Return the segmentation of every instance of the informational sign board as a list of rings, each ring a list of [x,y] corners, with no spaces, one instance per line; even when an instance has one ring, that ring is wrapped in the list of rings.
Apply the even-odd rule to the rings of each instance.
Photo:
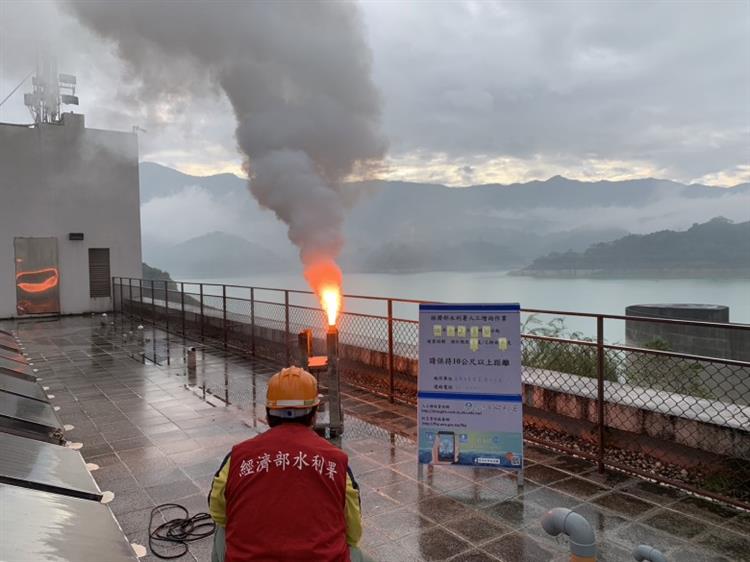
[[[419,314],[419,368],[418,391],[419,433],[419,464],[445,464],[518,469],[523,468],[523,447],[520,316],[520,304],[421,304]]]

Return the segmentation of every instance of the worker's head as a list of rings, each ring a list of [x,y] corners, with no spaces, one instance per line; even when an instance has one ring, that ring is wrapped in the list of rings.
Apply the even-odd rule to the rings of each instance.
[[[282,423],[297,423],[312,427],[319,402],[317,382],[314,376],[299,367],[288,367],[277,373],[269,380],[267,394],[266,406],[269,425],[273,427]]]

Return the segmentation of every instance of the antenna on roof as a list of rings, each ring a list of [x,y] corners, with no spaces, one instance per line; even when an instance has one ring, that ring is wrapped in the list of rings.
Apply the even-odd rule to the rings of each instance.
[[[57,60],[45,49],[42,53],[37,53],[36,71],[32,79],[33,91],[24,95],[24,103],[29,109],[36,125],[44,123],[59,123],[62,117],[61,112],[61,105],[79,105],[79,98],[75,95],[76,83],[76,77],[69,74],[57,74]]]

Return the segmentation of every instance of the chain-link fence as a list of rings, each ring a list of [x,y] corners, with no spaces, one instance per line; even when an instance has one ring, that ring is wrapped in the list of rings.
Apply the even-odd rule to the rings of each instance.
[[[750,325],[537,310],[523,310],[522,351],[525,438],[536,443],[591,459],[601,467],[611,466],[750,507]],[[169,331],[285,364],[300,362],[298,334],[306,329],[312,332],[313,354],[325,354],[326,320],[309,292],[278,289],[114,278],[113,282],[116,310]],[[339,369],[344,381],[399,402],[415,404],[418,372],[418,324],[415,319],[398,316],[393,310],[416,309],[417,301],[346,296],[347,309],[339,316]],[[566,321],[591,323],[589,332],[566,330]],[[622,342],[617,334],[628,334]]]

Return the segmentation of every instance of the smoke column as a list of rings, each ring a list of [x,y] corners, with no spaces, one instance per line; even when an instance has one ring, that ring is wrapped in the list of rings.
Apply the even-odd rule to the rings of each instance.
[[[236,139],[245,157],[251,192],[260,205],[273,211],[288,227],[289,238],[299,249],[307,280],[320,295],[322,287],[341,284],[341,273],[335,262],[343,246],[342,227],[345,213],[342,180],[355,169],[363,170],[383,156],[387,145],[380,132],[380,100],[371,79],[371,58],[356,5],[342,2],[169,2],[69,1],[66,6],[85,25],[116,44],[118,52],[140,84],[140,97],[145,104],[162,99],[170,92],[210,88],[209,84],[218,84],[231,102],[237,121]],[[195,76],[184,76],[185,61],[195,69]]]

